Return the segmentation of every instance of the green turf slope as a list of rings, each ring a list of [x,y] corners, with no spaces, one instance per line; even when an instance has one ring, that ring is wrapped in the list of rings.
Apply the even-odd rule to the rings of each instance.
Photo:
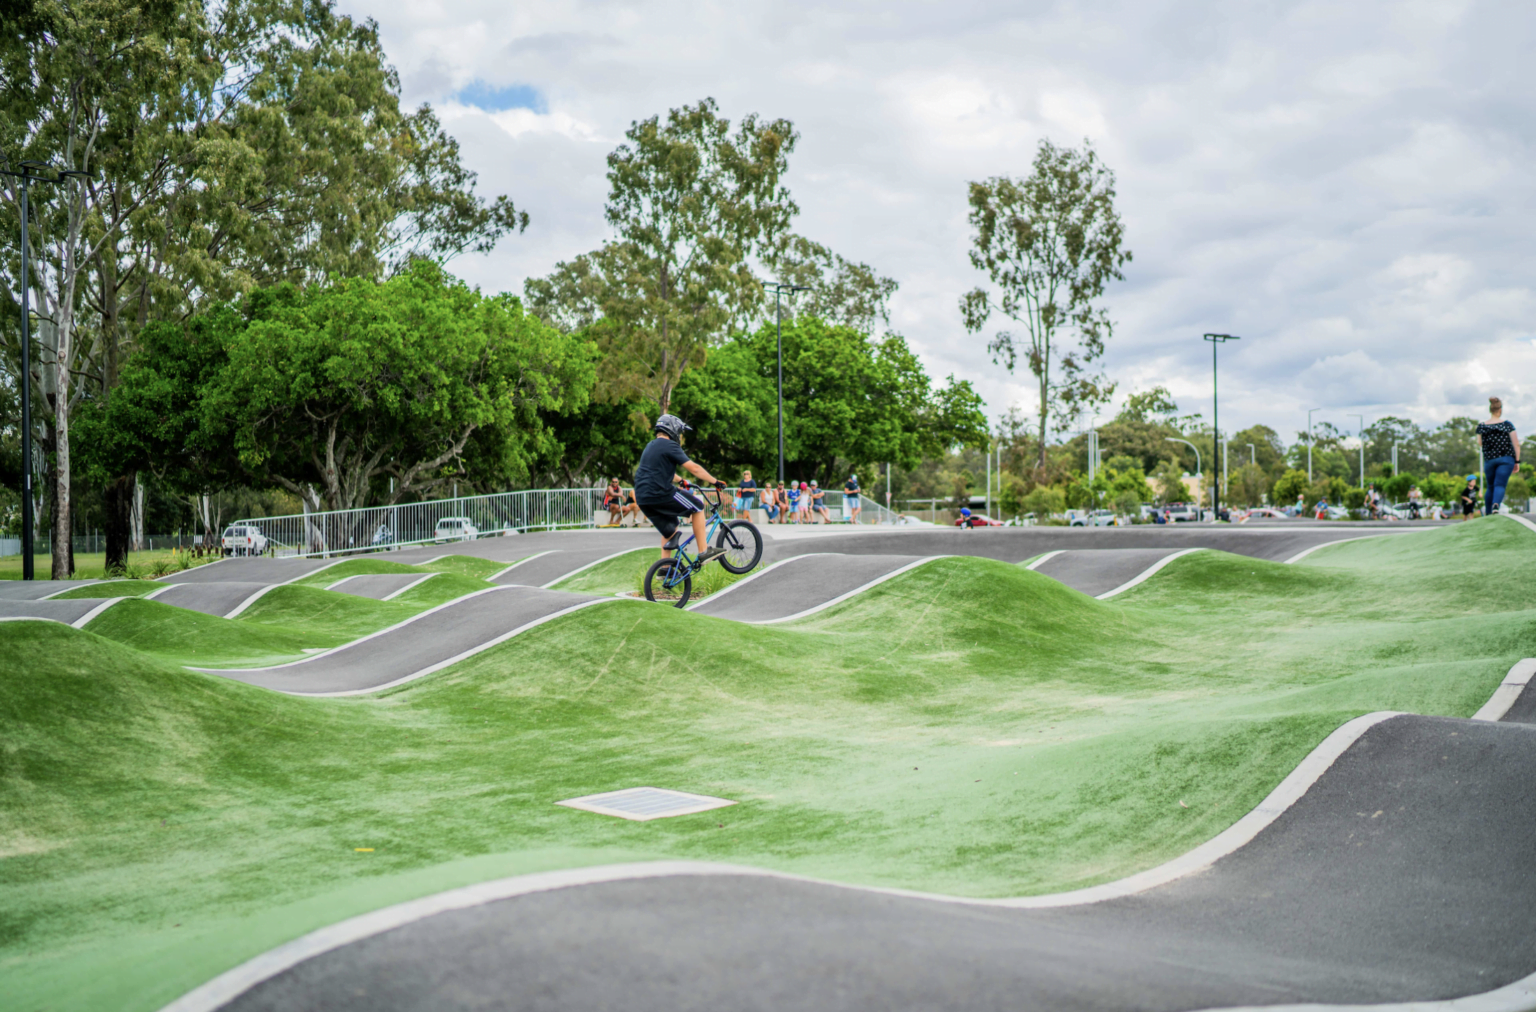
[[[1330,731],[1353,716],[1379,708],[1469,716],[1536,639],[1536,615],[1524,586],[1494,598],[1465,588],[1509,580],[1536,562],[1536,534],[1493,519],[1431,534],[1342,545],[1289,567],[1213,552],[1192,553],[1121,597],[1101,603],[1021,568],[975,558],[941,558],[802,622],[755,628],[639,602],[614,602],[557,619],[439,674],[371,698],[297,699],[178,669],[141,649],[52,623],[0,622],[0,642],[14,661],[0,676],[0,988],[34,1007],[151,1009],[242,959],[318,926],[397,900],[499,875],[613,860],[670,857],[733,861],[847,881],[989,896],[1072,889],[1142,870],[1207,840],[1249,809]],[[632,824],[553,805],[560,798],[642,784],[716,794],[741,802],[728,810]],[[281,591],[340,598],[306,587]]]

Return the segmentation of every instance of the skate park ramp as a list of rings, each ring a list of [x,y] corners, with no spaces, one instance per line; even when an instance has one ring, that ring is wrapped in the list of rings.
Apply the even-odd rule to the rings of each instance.
[[[365,574],[348,577],[326,587],[327,590],[378,600],[388,600],[431,578],[435,574],[389,573],[387,574]]]
[[[1536,832],[1536,726],[1395,714],[1371,726],[1292,804],[1245,845],[1203,870],[1130,896],[1045,908],[877,891],[719,866],[625,875],[494,898],[399,923],[378,916],[382,930],[355,929],[356,940],[307,955],[302,940],[287,947],[286,966],[221,1004],[177,1003],[176,1012],[316,1009],[397,1012],[447,1008],[804,1009],[1146,1009],[1159,1012],[1263,1006],[1352,1005],[1438,1001],[1503,989],[1536,971],[1536,861],[1528,844]],[[1478,1009],[1528,1008],[1494,1000]]]

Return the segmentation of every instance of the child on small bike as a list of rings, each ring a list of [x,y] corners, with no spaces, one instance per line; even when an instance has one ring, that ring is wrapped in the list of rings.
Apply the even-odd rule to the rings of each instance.
[[[683,433],[692,429],[673,414],[662,414],[653,427],[656,436],[644,450],[634,476],[635,497],[640,509],[663,537],[663,557],[671,557],[672,540],[684,516],[691,522],[700,565],[726,553],[725,547],[711,547],[707,545],[705,503],[690,490],[674,486],[678,482],[677,467],[682,466],[702,483],[724,490],[725,483],[714,478],[702,466],[691,460],[681,446]]]

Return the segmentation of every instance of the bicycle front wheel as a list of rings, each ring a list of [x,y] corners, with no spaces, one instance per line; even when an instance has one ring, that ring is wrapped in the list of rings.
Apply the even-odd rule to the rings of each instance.
[[[679,609],[685,606],[691,594],[691,569],[677,558],[663,558],[652,564],[645,577],[644,590],[646,599],[654,602],[671,604]]]
[[[762,536],[754,524],[746,520],[735,520],[721,525],[715,537],[715,546],[726,550],[726,554],[718,558],[722,567],[734,574],[744,574],[752,570],[761,560],[763,547]]]

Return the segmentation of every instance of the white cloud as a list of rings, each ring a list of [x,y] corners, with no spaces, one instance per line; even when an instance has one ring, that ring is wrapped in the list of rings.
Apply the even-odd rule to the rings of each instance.
[[[377,18],[409,101],[438,105],[486,193],[508,193],[534,216],[532,227],[488,256],[459,260],[455,269],[486,288],[511,288],[604,239],[605,156],[631,122],[710,95],[731,118],[750,112],[793,119],[802,136],[788,179],[803,212],[797,229],[900,280],[892,316],[935,374],[973,378],[996,414],[1031,395],[1031,377],[1006,375],[985,356],[985,336],[964,333],[955,303],[979,279],[966,260],[965,184],[972,179],[1025,172],[1040,137],[1074,145],[1087,136],[1118,174],[1119,200],[1135,262],[1107,298],[1118,327],[1105,364],[1126,390],[1166,384],[1186,410],[1209,411],[1210,362],[1205,330],[1243,335],[1222,351],[1223,420],[1238,426],[1261,421],[1289,434],[1305,426],[1305,409],[1409,415],[1425,422],[1483,410],[1479,400],[1497,387],[1521,417],[1521,396],[1536,396],[1532,279],[1536,186],[1530,175],[1534,108],[1528,67],[1536,12],[1518,4],[1429,0],[1233,5],[1203,0],[1065,5],[1039,0],[1016,3],[783,3],[762,10],[714,2],[501,3],[471,0],[378,6],[343,0],[344,10]],[[487,114],[447,100],[474,81],[537,88],[548,108]]]

